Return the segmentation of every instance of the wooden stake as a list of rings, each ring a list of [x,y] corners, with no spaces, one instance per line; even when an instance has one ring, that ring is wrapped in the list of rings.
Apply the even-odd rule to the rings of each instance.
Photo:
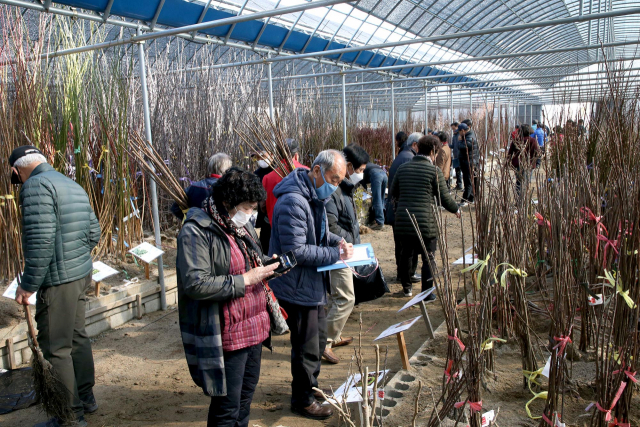
[[[146,279],[150,279],[150,268],[149,264],[145,262],[144,264],[145,272],[145,277]]]
[[[404,337],[403,332],[396,333],[402,364],[404,370],[408,370],[410,365],[406,347],[406,345]]]
[[[12,338],[8,338],[7,340],[6,338],[6,346],[10,369],[13,370],[17,368],[15,357],[13,344],[13,340]]]
[[[95,296],[98,297],[100,296],[100,292],[101,282],[99,281],[98,280],[95,284]]]
[[[137,319],[142,319],[142,307],[141,294],[137,294],[136,296],[137,312]]]

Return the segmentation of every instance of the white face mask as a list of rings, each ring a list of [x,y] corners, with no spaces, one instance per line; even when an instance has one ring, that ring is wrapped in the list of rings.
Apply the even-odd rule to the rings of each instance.
[[[236,213],[231,219],[234,224],[237,228],[241,228],[245,226],[249,221],[251,217],[251,215],[244,212],[236,208]]]
[[[364,173],[352,173],[349,178],[351,182],[355,185],[356,185],[363,179],[364,175]]]
[[[257,163],[260,168],[265,168],[269,167],[269,163],[267,161],[263,160],[258,160],[258,162]]]

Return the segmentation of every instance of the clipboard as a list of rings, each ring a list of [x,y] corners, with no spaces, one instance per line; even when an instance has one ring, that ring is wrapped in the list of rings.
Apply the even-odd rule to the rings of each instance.
[[[376,261],[373,248],[370,243],[366,243],[362,244],[354,245],[354,255],[351,259],[343,261],[341,260],[333,264],[317,267],[317,271],[321,272],[345,268],[350,267],[355,267],[357,266],[374,264]]]

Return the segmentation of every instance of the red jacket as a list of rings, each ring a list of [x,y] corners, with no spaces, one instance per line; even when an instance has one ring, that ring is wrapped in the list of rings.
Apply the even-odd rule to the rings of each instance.
[[[266,206],[268,219],[270,224],[272,224],[272,218],[274,209],[277,199],[273,194],[273,190],[277,184],[281,182],[282,178],[274,171],[265,176],[262,181],[263,186],[266,190],[267,194]],[[293,163],[296,168],[301,168],[309,170],[309,168],[305,166],[294,160]]]
[[[519,141],[513,141],[509,149],[508,154],[511,158],[512,166],[517,169],[519,168],[521,159],[523,161],[527,158],[530,162],[531,168],[535,168],[537,160],[539,156],[540,149],[536,139],[532,137],[526,137]]]

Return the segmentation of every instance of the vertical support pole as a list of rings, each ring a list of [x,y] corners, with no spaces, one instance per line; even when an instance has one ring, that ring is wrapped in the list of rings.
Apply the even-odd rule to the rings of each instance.
[[[484,158],[486,163],[488,156],[488,148],[489,144],[488,137],[488,125],[489,127],[488,118],[488,96],[489,95],[485,94],[485,103],[484,101],[485,107],[485,156]]]
[[[452,87],[450,87],[449,90],[450,111],[450,116],[451,118],[450,123],[452,123],[455,121],[454,116],[453,102]]]
[[[272,121],[274,120],[274,112],[273,95],[273,91],[272,68],[272,63],[268,61],[267,66],[268,82],[269,114],[269,115]]]
[[[143,110],[144,116],[145,134],[148,144],[152,145],[152,140],[150,116],[149,101],[146,73],[146,64],[144,48],[144,42],[138,43],[139,65],[140,81],[142,94]],[[152,205],[152,215],[156,247],[161,248],[161,242],[159,218],[156,184],[155,179],[151,179],[149,183]],[[166,297],[166,293],[163,268],[163,257],[161,256],[157,259],[158,265],[158,270],[159,282],[161,289],[161,308],[164,312],[167,308]],[[141,32],[139,28],[136,33],[140,36]]]
[[[429,129],[428,126],[428,99],[429,95],[428,91],[428,87],[425,83],[424,90],[425,88],[425,104],[424,108],[425,124],[424,128],[425,132]]]
[[[497,130],[496,134],[497,142],[497,148],[498,150],[502,148],[501,145],[501,124],[502,126],[501,116],[502,110],[500,102],[500,98],[498,96],[497,103],[498,110],[497,119]]]
[[[395,125],[395,110],[394,87],[394,82],[392,78],[391,81],[391,110],[392,134],[392,145],[391,143],[392,151],[392,157],[395,161],[396,154],[395,156],[395,136],[396,132]]]
[[[472,91],[470,91],[469,93],[470,95],[470,99],[469,97],[470,103],[469,105],[470,109],[470,119],[473,120],[472,115],[473,117],[473,102]]]
[[[346,77],[344,73],[342,75],[342,109],[343,131],[343,146],[346,147],[347,145],[347,122],[346,99]]]

